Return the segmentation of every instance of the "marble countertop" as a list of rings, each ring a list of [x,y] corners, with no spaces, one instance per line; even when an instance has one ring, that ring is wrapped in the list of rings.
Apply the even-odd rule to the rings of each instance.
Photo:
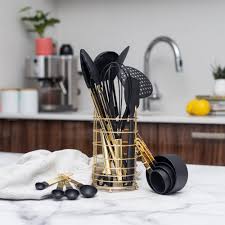
[[[144,113],[140,112],[139,114],[138,112],[138,121],[140,122],[153,123],[174,123],[197,124],[225,124],[225,116],[188,116],[190,115],[184,113],[182,114],[166,113],[158,112],[154,112]],[[54,113],[46,113],[28,114],[24,114],[18,113],[16,114],[0,113],[0,119],[13,119],[11,120],[18,119],[51,120],[56,120],[79,121],[92,121],[93,119],[93,112],[91,111],[79,111],[77,112]]]
[[[118,225],[170,225],[168,224],[177,225],[220,225],[224,224],[225,218],[225,167],[205,166],[199,166],[189,165],[189,179],[185,188],[180,192],[176,194],[168,196],[164,196],[153,193],[148,186],[143,173],[139,182],[139,189],[135,191],[127,192],[108,193],[99,191],[96,197],[92,199],[87,199],[81,198],[75,201],[70,201],[66,200],[62,201],[45,200],[39,201],[16,201],[0,200],[0,214],[1,224],[8,225],[14,224],[19,225],[60,225],[64,224],[69,225],[84,225],[88,224],[95,225],[103,224]],[[21,154],[0,153],[0,167],[16,160]]]

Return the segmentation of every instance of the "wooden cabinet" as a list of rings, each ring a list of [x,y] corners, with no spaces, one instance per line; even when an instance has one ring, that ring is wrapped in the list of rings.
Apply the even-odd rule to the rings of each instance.
[[[138,129],[140,134],[154,155],[170,153],[174,153],[180,155],[187,163],[217,165],[225,165],[225,125],[174,124],[148,123],[138,123]],[[47,149],[51,151],[54,151],[62,149],[78,149],[90,156],[92,155],[92,139],[93,135],[92,130],[92,122],[72,121],[39,120],[12,120],[0,119],[0,151],[22,152],[26,152],[38,149]]]
[[[38,149],[46,149],[52,151],[68,148],[66,149],[79,149],[81,150],[90,156],[92,155],[92,123],[90,122],[52,121],[40,120],[0,120],[0,151],[17,152],[22,152],[22,153]]]
[[[9,151],[10,147],[11,135],[11,129],[9,121],[5,120],[0,120],[0,150],[5,150]]]
[[[154,155],[158,154],[158,125],[153,123],[139,123],[138,126],[138,131],[141,136],[147,145]]]
[[[159,153],[174,153],[179,155],[188,163],[198,164],[215,165],[225,165],[225,126],[221,125],[210,125],[176,124],[159,124],[158,131],[158,149]]]

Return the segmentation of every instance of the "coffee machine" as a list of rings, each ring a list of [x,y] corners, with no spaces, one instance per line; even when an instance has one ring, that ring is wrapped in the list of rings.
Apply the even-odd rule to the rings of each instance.
[[[77,81],[78,77],[77,68],[77,59],[72,55],[54,55],[44,56],[39,56],[28,57],[26,60],[26,76],[27,78],[36,80],[38,82],[39,98],[39,110],[43,112],[51,112],[73,111],[77,110],[77,96],[78,92]]]

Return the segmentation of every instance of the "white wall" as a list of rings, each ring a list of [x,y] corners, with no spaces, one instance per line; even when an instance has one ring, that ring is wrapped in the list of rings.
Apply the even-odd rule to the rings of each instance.
[[[0,25],[1,29],[0,44],[0,73],[0,88],[5,87],[19,87],[24,86],[24,76],[23,72],[24,60],[26,56],[31,54],[33,45],[32,40],[27,34],[20,22],[18,15],[18,10],[25,5],[31,5],[35,8],[39,8],[52,11],[61,19],[61,23],[57,28],[56,36],[59,40],[59,43],[68,42],[73,44],[76,53],[79,54],[79,48],[85,48],[93,57],[101,51],[110,50],[121,51],[125,46],[130,45],[131,49],[126,64],[131,65],[143,70],[143,60],[144,52],[147,46],[152,39],[159,35],[168,35],[176,40],[182,52],[184,63],[184,72],[177,75],[174,68],[173,55],[169,47],[164,44],[160,44],[153,50],[151,65],[152,79],[156,80],[162,93],[162,99],[154,104],[155,109],[159,108],[164,111],[182,112],[184,109],[186,102],[196,94],[211,94],[214,82],[211,73],[210,65],[216,62],[223,64],[225,48],[225,30],[224,26],[225,16],[225,2],[218,0],[213,1],[209,0],[192,0],[188,1],[182,0],[137,0],[20,0],[0,0]],[[87,109],[92,105],[89,97],[87,101],[87,89],[82,81],[82,95],[80,99],[80,109]]]
[[[154,0],[62,0],[55,1],[58,14],[62,22],[58,28],[58,38],[60,42],[69,42],[73,44],[78,54],[80,48],[85,48],[93,57],[101,51],[110,50],[120,51],[127,45],[132,46],[127,59],[126,64],[131,65],[143,70],[143,60],[144,52],[147,46],[152,39],[159,35],[168,35],[176,40],[182,52],[184,63],[184,72],[181,74],[176,74],[174,66],[173,55],[169,47],[164,44],[160,44],[154,49],[151,64],[152,79],[157,81],[163,97],[154,107],[158,107],[165,111],[172,111],[179,112],[183,111],[187,101],[197,94],[212,94],[213,82],[210,65],[216,62],[225,64],[224,58],[225,54],[225,30],[224,26],[225,16],[225,1],[197,0],[196,1],[174,0],[170,1]],[[90,104],[86,101],[81,101],[81,108],[88,108]],[[87,90],[83,88],[84,93],[82,99],[86,99],[86,94]]]
[[[33,43],[32,39],[26,32],[20,20],[20,16],[18,12],[21,8],[28,5],[34,7],[34,9],[41,9],[53,11],[54,7],[51,0],[0,0],[0,25],[1,29],[0,42],[0,88],[17,87],[15,88],[24,86],[25,81],[24,76],[24,60],[26,56],[30,55],[33,49]]]

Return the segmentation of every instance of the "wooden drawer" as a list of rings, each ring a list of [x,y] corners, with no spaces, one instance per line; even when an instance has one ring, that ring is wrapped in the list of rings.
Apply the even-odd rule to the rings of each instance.
[[[160,153],[174,153],[178,154],[188,163],[200,164],[217,165],[225,165],[225,126],[221,125],[203,125],[171,124],[159,124],[158,133],[158,147]]]

